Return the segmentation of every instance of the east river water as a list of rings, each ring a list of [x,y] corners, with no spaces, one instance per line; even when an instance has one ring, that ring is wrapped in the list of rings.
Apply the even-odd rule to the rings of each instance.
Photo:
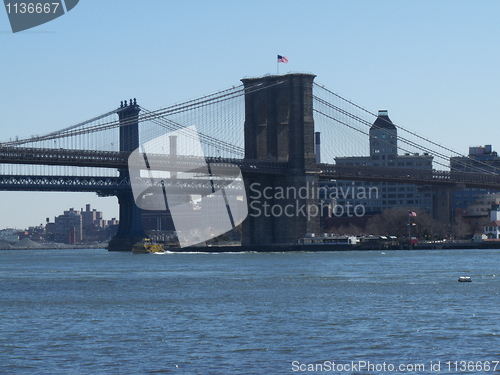
[[[367,374],[492,373],[500,370],[500,250],[377,251],[297,253],[265,253],[137,255],[94,250],[34,250],[0,251],[0,374],[292,374]],[[471,283],[458,283],[458,276],[471,276]]]

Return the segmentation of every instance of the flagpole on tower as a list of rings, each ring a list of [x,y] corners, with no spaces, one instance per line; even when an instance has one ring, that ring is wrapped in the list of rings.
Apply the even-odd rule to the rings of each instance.
[[[277,56],[277,73],[279,76],[279,64],[280,62],[284,63],[288,63],[288,58],[284,56],[278,55]]]

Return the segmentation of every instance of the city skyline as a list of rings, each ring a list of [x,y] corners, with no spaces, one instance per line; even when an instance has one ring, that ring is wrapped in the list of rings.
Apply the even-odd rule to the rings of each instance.
[[[123,7],[111,2],[102,3],[82,2],[67,15],[42,26],[15,35],[11,33],[6,13],[0,11],[0,37],[2,48],[0,106],[3,116],[1,141],[55,131],[116,108],[123,98],[136,97],[142,106],[154,109],[239,84],[241,78],[276,73],[276,54],[286,55],[290,62],[279,72],[308,71],[317,75],[317,82],[330,88],[373,112],[383,108],[388,109],[394,121],[463,153],[467,153],[468,147],[491,143],[489,135],[495,132],[498,77],[496,68],[500,55],[495,48],[499,38],[497,17],[500,4],[486,1],[471,3],[463,1],[420,1],[344,2],[318,1],[311,4],[295,1],[283,1],[236,3],[225,1],[192,4],[151,1],[146,5],[132,2]],[[1,192],[0,210],[15,217],[13,224],[20,227],[35,225],[71,206],[82,207],[87,201],[111,217],[118,216],[117,198],[99,198],[93,193],[57,193]],[[8,225],[0,218],[0,228]],[[284,26],[276,27],[277,20]]]
[[[107,215],[102,211],[95,207],[90,203],[86,203],[81,207],[69,206],[52,216],[47,215],[43,215],[43,211],[32,217],[40,217],[45,216],[45,218],[38,222],[34,222],[26,226],[18,227],[13,225],[9,225],[1,227],[0,226],[0,230],[5,229],[10,229],[25,230],[31,227],[44,226],[48,223],[47,220],[48,219],[50,223],[54,223],[57,217],[63,214],[68,211],[81,212],[87,212],[87,207],[91,208],[91,211],[96,211],[102,214],[102,219],[105,222],[113,220],[118,220],[118,215],[112,216]],[[2,222],[9,222],[9,218],[3,218]]]

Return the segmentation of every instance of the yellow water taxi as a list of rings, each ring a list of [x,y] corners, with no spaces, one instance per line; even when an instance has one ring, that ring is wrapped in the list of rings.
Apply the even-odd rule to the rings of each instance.
[[[151,253],[164,252],[164,248],[162,244],[158,244],[153,242],[148,238],[144,238],[141,242],[138,242],[132,246],[132,252],[135,254],[144,254]]]

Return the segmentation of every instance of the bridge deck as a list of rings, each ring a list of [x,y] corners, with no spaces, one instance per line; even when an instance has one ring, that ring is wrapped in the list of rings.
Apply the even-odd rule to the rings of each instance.
[[[0,147],[0,164],[54,165],[59,165],[83,167],[109,168],[116,169],[128,169],[130,152],[53,149],[10,147]],[[272,161],[255,160],[231,158],[209,157],[204,158],[185,156],[177,156],[173,158],[168,155],[154,155],[148,155],[148,162],[153,170],[178,171],[186,171],[186,169],[194,169],[198,167],[204,166],[208,163],[215,165],[231,164],[236,166],[246,173],[255,173],[286,174],[287,163]]]
[[[331,179],[386,182],[407,183],[423,185],[437,185],[455,187],[470,187],[500,190],[500,175],[491,173],[452,172],[448,171],[405,168],[340,165],[328,164],[318,164],[316,169],[308,172],[317,173],[322,180]],[[9,147],[0,147],[0,163],[9,164],[52,165],[59,165],[121,169],[127,169],[130,152],[121,152],[78,150]],[[231,164],[240,168],[244,174],[261,174],[282,175],[293,172],[287,168],[287,163],[263,160],[255,160],[228,158],[199,158],[180,156],[172,158],[168,155],[148,155],[148,161],[153,170],[185,171],[187,167],[205,166],[207,162],[213,165],[224,165]],[[49,186],[42,179],[53,178],[49,176],[32,176],[33,182],[28,182],[27,176],[2,176],[0,183],[0,189],[6,190],[20,186],[18,182],[14,184],[8,182],[8,178],[21,178],[30,186]],[[68,184],[72,177],[67,176],[57,185]],[[92,177],[101,181],[111,181],[109,177],[98,177]],[[98,188],[97,181],[88,182],[88,187],[94,186]],[[73,177],[73,185],[75,189],[79,183]],[[114,186],[118,188],[118,180],[114,181]],[[87,181],[82,177],[77,177],[82,181]]]
[[[469,187],[489,189],[500,189],[500,175],[494,174],[463,172],[454,172],[439,170],[428,170],[412,168],[379,167],[343,165],[318,164],[318,172],[321,179],[334,179],[364,181],[392,182],[397,183],[405,183],[423,185],[437,185],[455,187]]]

